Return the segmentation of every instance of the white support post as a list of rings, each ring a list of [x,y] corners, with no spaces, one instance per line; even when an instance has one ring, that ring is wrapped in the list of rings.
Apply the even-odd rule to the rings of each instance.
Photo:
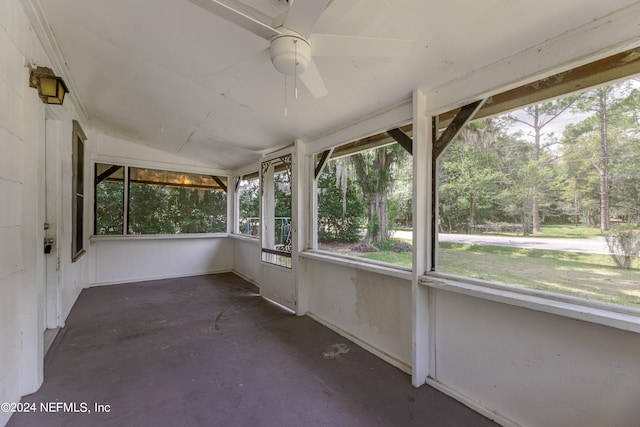
[[[294,184],[292,194],[292,225],[293,229],[292,238],[292,261],[296,291],[297,298],[296,309],[296,314],[299,316],[305,315],[308,310],[308,285],[309,281],[305,279],[304,267],[300,261],[299,253],[304,250],[309,239],[310,197],[309,191],[310,185],[310,181],[313,175],[310,172],[310,160],[306,153],[306,145],[300,140],[296,140],[294,149],[292,165],[293,169],[292,173]]]
[[[228,172],[226,176],[227,178],[227,233],[235,233],[238,231],[237,226],[237,214],[236,216],[237,208],[237,202],[235,182],[236,177],[234,176],[232,172]]]
[[[430,374],[430,343],[429,300],[429,290],[417,282],[420,276],[431,269],[431,236],[433,232],[431,228],[431,212],[432,164],[431,159],[432,145],[431,117],[427,115],[426,102],[426,97],[423,91],[416,89],[413,94],[413,175],[414,179],[413,192],[413,243],[414,249],[412,287],[412,382],[415,387],[423,385]]]

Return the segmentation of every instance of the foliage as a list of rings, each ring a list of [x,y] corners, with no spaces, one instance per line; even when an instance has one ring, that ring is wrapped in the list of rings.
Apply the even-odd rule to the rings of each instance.
[[[613,228],[604,236],[611,254],[611,256],[618,268],[629,269],[632,263],[640,253],[640,235],[633,225],[626,224]]]
[[[354,182],[342,168],[349,167],[348,163],[341,165],[334,161],[329,161],[318,179],[318,239],[322,241],[357,242],[361,237],[360,232],[364,222],[364,205],[359,195],[357,186]]]
[[[188,233],[226,232],[227,196],[224,192],[163,185],[130,183],[129,190],[128,234],[165,234]],[[96,186],[96,234],[122,234],[123,192],[124,185],[120,182],[106,180]]]
[[[256,236],[259,235],[259,181],[257,178],[243,183],[239,188],[238,202],[239,208],[239,212],[238,216],[239,220],[239,229],[240,233]]]
[[[350,157],[355,171],[355,180],[362,194],[364,201],[367,205],[366,215],[367,223],[365,240],[370,243],[374,243],[388,239],[390,234],[389,195],[392,191],[395,175],[398,168],[394,167],[403,163],[408,159],[408,153],[399,144],[395,143],[355,154]]]
[[[594,89],[582,94],[527,107],[500,117],[475,121],[465,127],[439,160],[439,227],[442,232],[485,232],[494,224],[516,225],[523,234],[539,233],[543,223],[568,224],[582,224],[588,227],[600,226],[602,232],[608,230],[612,217],[640,224],[640,109],[640,84],[630,81]]]
[[[353,252],[367,253],[374,252],[378,252],[379,249],[375,246],[367,243],[366,242],[362,242],[358,244],[351,247],[350,250]]]
[[[396,253],[411,252],[412,250],[412,245],[409,243],[400,239],[395,239],[391,238],[384,241],[381,241],[375,244],[371,244],[364,242],[358,244],[351,247],[350,250],[353,252],[367,253],[378,252],[392,252]]]
[[[103,181],[96,186],[96,199],[100,203],[96,203],[95,222],[95,234],[102,235],[122,234],[124,227],[123,223],[124,219],[124,187],[122,182],[112,181]]]

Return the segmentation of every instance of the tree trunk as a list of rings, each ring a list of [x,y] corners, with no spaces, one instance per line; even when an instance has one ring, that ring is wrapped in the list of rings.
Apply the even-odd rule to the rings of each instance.
[[[369,213],[369,225],[365,239],[366,243],[375,244],[381,242],[387,239],[389,234],[388,225],[388,207],[386,195],[380,194],[374,194],[368,197]]]
[[[358,181],[362,190],[364,198],[368,205],[368,226],[365,241],[374,244],[385,240],[389,238],[389,232],[388,225],[389,221],[388,204],[388,193],[392,177],[390,171],[390,166],[393,162],[396,156],[393,147],[382,147],[377,149],[373,157],[366,158],[362,153],[353,154],[352,158]]]
[[[532,190],[533,194],[532,205],[532,233],[540,233],[539,199],[538,194],[538,186],[539,166],[541,147],[541,126],[539,121],[540,115],[537,104],[534,108],[535,113],[534,118],[534,126],[533,124],[535,142],[534,153],[535,171],[534,182]]]
[[[600,183],[600,226],[601,232],[609,231],[610,227],[609,194],[608,171],[608,147],[607,124],[607,91],[601,90],[599,99],[600,105],[599,111],[600,127],[600,164],[597,169],[599,173]]]
[[[468,222],[468,234],[472,234],[474,233],[475,225],[475,197],[472,193],[470,201],[469,213]]]

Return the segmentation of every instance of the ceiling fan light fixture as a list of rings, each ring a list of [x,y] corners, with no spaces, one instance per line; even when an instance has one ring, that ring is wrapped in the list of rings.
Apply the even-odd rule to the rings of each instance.
[[[274,37],[271,41],[270,50],[270,54],[273,65],[279,72],[288,76],[299,75],[303,73],[307,68],[311,60],[311,48],[309,42],[295,33],[291,34],[285,34]]]

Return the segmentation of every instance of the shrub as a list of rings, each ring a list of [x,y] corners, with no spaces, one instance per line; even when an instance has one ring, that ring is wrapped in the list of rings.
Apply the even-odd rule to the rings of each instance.
[[[411,252],[412,248],[411,244],[401,240],[395,239],[388,239],[383,241],[376,244],[377,248],[382,251],[391,251],[399,253],[402,252]]]
[[[610,230],[608,234],[604,236],[611,253],[611,255],[618,268],[629,269],[634,259],[640,252],[640,234],[636,231],[632,225],[621,225]]]
[[[363,242],[358,244],[351,247],[351,251],[356,252],[368,253],[369,252],[377,252],[378,248],[377,247]]]

